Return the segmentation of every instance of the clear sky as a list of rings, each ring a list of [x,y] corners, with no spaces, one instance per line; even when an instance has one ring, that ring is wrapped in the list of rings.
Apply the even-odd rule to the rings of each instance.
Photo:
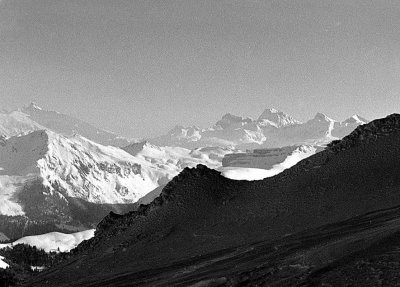
[[[316,1],[198,0],[141,1],[127,0],[1,0],[0,5],[0,108],[15,108],[34,101],[45,108],[69,114],[126,136],[147,137],[163,133],[177,124],[208,126],[216,121],[226,112],[241,115],[256,117],[267,107],[273,107],[284,111],[301,120],[307,120],[320,111],[335,119],[341,120],[355,113],[370,119],[400,111],[400,1],[368,0]]]

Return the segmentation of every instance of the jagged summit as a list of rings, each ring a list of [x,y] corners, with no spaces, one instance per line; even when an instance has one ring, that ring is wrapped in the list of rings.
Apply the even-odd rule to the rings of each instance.
[[[253,120],[252,118],[248,117],[237,116],[230,113],[226,113],[228,114],[223,115],[221,119],[214,125],[219,126],[224,129],[232,127],[242,126],[248,124],[250,124]]]
[[[344,121],[343,122],[343,123],[348,124],[354,123],[363,124],[368,123],[369,121],[362,117],[357,114],[354,115]]]
[[[127,146],[120,148],[132,155],[136,155],[141,152],[146,148],[157,149],[155,150],[160,150],[160,148],[156,146],[153,145],[147,141],[141,141],[143,142],[133,143]]]
[[[269,122],[277,127],[282,127],[291,125],[300,124],[301,122],[295,119],[291,116],[281,111],[279,111],[273,108],[268,108],[263,111],[263,113],[258,117],[257,121],[259,122],[266,121],[264,120],[269,121]]]
[[[318,112],[314,117],[313,119],[318,121],[333,122],[334,122],[334,120],[328,117],[326,114]]]
[[[175,125],[169,132],[169,134],[178,134],[183,132],[181,131],[187,130],[200,131],[201,129],[201,128],[195,125],[190,126],[186,127],[182,125]]]
[[[339,139],[348,134],[359,125],[369,122],[359,116],[355,115],[343,122],[334,120],[322,113],[317,113],[314,118],[302,123],[291,116],[283,112],[273,108],[266,108],[258,118],[254,120],[249,117],[238,116],[231,113],[227,113],[211,127],[202,129],[195,127],[188,127],[178,126],[164,135],[148,140],[152,143],[159,146],[177,146],[191,149],[203,146],[234,146],[238,149],[253,149],[263,147],[273,148],[301,144],[325,144],[335,139]]]
[[[23,111],[24,110],[43,110],[43,108],[39,106],[36,102],[31,102],[28,106],[24,107]]]

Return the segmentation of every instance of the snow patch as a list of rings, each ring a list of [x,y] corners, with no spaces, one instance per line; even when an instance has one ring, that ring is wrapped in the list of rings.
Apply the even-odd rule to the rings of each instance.
[[[0,268],[2,269],[6,269],[6,268],[10,266],[2,260],[6,259],[2,256],[0,256]]]
[[[262,179],[274,176],[291,167],[298,163],[300,161],[316,153],[317,148],[313,146],[302,146],[297,149],[291,154],[282,162],[273,166],[272,168],[267,170],[265,169],[252,168],[240,167],[224,167],[220,169],[221,173],[224,177],[229,178],[235,180],[247,180],[251,181],[256,180],[262,180]]]
[[[235,180],[246,180],[250,181],[257,180],[261,180],[268,177],[271,177],[279,173],[273,170],[269,170],[253,168],[233,167],[225,167],[221,169],[221,173],[224,177]]]
[[[15,200],[15,195],[30,178],[30,176],[25,177],[23,176],[16,176],[0,175],[0,214],[4,215],[13,216],[24,215],[23,207]],[[0,235],[0,239],[2,238]]]
[[[62,233],[58,232],[53,232],[45,234],[32,236],[28,236],[21,238],[16,241],[12,243],[6,244],[0,244],[0,248],[11,247],[18,244],[26,244],[48,252],[54,251],[55,252],[68,252],[72,249],[79,245],[82,241],[90,239],[94,236],[95,229],[91,229],[85,231],[69,234]]]

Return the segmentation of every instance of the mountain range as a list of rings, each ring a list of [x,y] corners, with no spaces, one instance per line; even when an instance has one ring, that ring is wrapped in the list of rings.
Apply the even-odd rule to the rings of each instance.
[[[196,126],[187,127],[177,126],[166,134],[149,140],[152,143],[162,146],[179,146],[188,148],[192,148],[206,146],[233,146],[239,149],[272,148],[303,144],[322,145],[347,135],[359,125],[367,123],[367,120],[357,115],[355,115],[341,122],[332,119],[321,113],[317,113],[314,118],[302,123],[291,116],[275,109],[265,109],[261,115],[254,121],[252,118],[236,116],[229,113],[225,115],[210,128],[203,129]]]
[[[303,124],[289,116],[273,109],[268,109],[256,120],[228,115],[224,116],[213,128],[198,134],[188,132],[184,141],[191,137],[197,147],[189,149],[180,146],[156,145],[151,140],[139,142],[131,142],[116,135],[94,127],[75,118],[52,111],[46,111],[33,103],[21,109],[0,114],[0,131],[3,135],[0,140],[0,237],[17,239],[23,236],[55,231],[72,232],[92,228],[111,210],[121,213],[132,209],[143,203],[149,203],[160,194],[163,188],[169,181],[186,167],[194,167],[199,164],[222,171],[223,176],[234,179],[261,179],[278,173],[322,149],[327,140],[337,139],[340,134],[367,121],[355,116],[340,123],[323,116],[318,117]],[[278,154],[273,150],[263,149],[267,140],[259,143],[253,142],[237,145],[227,145],[220,142],[228,138],[237,143],[242,142],[242,134],[251,135],[250,127],[255,127],[264,134],[269,131],[268,143],[275,141],[283,143],[282,138],[291,145],[298,143],[298,134],[305,133],[309,141],[319,146],[312,145],[294,146],[280,148]],[[252,146],[259,147],[254,151],[242,152],[238,147]],[[116,147],[120,144],[127,144],[121,147]],[[239,165],[238,157],[242,157]]]
[[[46,129],[62,135],[69,136],[77,134],[103,145],[126,146],[135,140],[129,140],[123,137],[119,136],[112,132],[97,128],[88,123],[68,115],[53,111],[46,110],[42,108],[35,103],[32,103],[20,109],[7,112],[0,112],[0,136],[9,137],[29,133],[36,130],[42,130]]]
[[[367,284],[369,279],[361,274],[369,266],[381,266],[368,260],[379,258],[379,254],[393,257],[389,262],[398,263],[400,259],[395,250],[399,231],[400,179],[398,171],[400,167],[400,115],[394,114],[358,127],[349,135],[340,140],[332,141],[324,150],[309,157],[277,175],[260,181],[234,181],[224,177],[219,172],[202,165],[192,168],[186,168],[165,186],[160,196],[147,205],[142,205],[136,210],[120,216],[112,212],[99,223],[93,238],[80,244],[74,251],[70,259],[32,279],[28,286],[168,286],[253,286],[257,285],[290,286],[314,286],[315,282],[340,286],[340,267],[344,261],[354,267],[352,273],[342,275],[346,278],[356,277]],[[387,266],[388,276],[373,270],[366,274],[376,274],[371,283],[392,278],[390,282],[395,282],[395,270]],[[378,242],[386,242],[384,246]]]
[[[9,238],[33,233],[25,227],[32,225],[41,232],[46,231],[66,231],[65,228],[76,231],[92,227],[111,210],[121,212],[131,209],[134,203],[151,191],[166,184],[183,169],[188,166],[193,167],[200,163],[217,168],[220,164],[224,154],[231,153],[230,149],[224,148],[189,150],[182,148],[161,148],[145,143],[132,144],[122,149],[111,146],[103,146],[78,135],[67,137],[48,130],[40,130],[24,135],[16,136],[3,140],[0,147],[0,232]],[[48,226],[45,231],[37,226]]]

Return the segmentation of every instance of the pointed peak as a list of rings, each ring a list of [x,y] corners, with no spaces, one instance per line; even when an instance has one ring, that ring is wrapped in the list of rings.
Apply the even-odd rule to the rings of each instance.
[[[136,155],[147,147],[147,148],[151,148],[160,149],[159,147],[154,146],[146,140],[141,142],[135,143],[133,143],[127,146],[120,148],[130,154],[135,156]]]
[[[264,115],[279,114],[286,114],[274,108],[266,108],[260,116],[260,117]]]
[[[334,121],[333,119],[329,118],[326,114],[318,112],[314,117],[314,120],[323,121]]]
[[[238,126],[236,125],[242,126],[250,123],[254,120],[252,118],[248,117],[237,116],[230,113],[226,113],[228,114],[223,115],[221,119],[214,125],[219,126],[224,129],[229,127]]]
[[[354,114],[354,115],[344,121],[346,123],[354,123],[365,124],[369,122],[369,121],[362,117],[356,114]]]
[[[251,118],[247,117],[245,117],[234,115],[230,113],[227,113],[222,116],[222,119],[228,120],[241,121],[247,120],[251,120]]]
[[[278,109],[272,108],[267,108],[263,111],[266,112],[273,113],[273,114],[277,113],[281,113],[283,112],[276,110]]]
[[[32,102],[25,108],[28,109],[39,110],[43,110],[37,103],[33,102]]]
[[[258,122],[269,123],[277,127],[287,126],[297,124],[301,123],[300,122],[289,115],[285,113],[274,108],[266,108],[263,112],[258,118],[257,120]]]

